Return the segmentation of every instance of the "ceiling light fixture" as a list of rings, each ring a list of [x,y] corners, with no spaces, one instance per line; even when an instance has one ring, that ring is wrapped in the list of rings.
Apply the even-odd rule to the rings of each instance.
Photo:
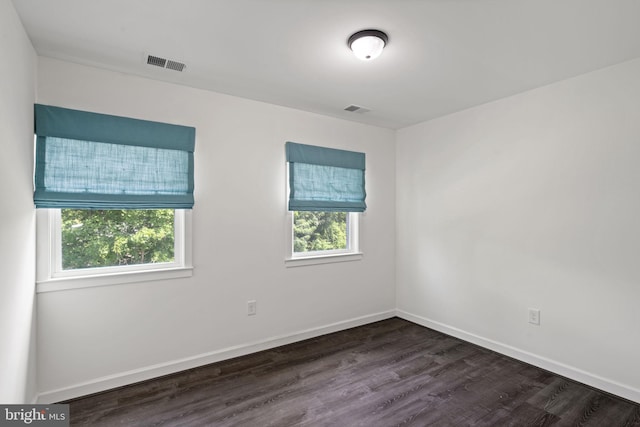
[[[372,60],[379,56],[388,42],[388,36],[384,32],[377,30],[370,29],[368,30],[363,30],[356,33],[349,37],[348,42],[348,46],[354,53],[356,57],[362,60]]]

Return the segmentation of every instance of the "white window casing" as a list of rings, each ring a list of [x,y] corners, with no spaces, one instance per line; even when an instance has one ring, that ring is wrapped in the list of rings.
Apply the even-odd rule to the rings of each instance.
[[[76,289],[99,286],[117,285],[136,282],[152,281],[190,277],[193,269],[191,258],[192,237],[191,210],[175,209],[174,236],[174,261],[169,263],[152,263],[120,266],[66,270],[62,270],[61,223],[61,209],[36,209],[37,258],[36,273],[36,293]]]

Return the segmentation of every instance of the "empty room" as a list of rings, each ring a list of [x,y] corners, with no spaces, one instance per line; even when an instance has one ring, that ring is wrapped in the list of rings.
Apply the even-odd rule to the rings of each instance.
[[[640,426],[640,167],[640,1],[625,0],[0,0],[0,199],[0,327],[0,425],[38,425],[43,413],[64,425],[279,426],[463,426],[544,425]]]

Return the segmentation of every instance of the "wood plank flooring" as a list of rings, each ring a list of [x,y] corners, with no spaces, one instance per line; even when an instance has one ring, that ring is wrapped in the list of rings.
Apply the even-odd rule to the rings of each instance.
[[[640,405],[618,398],[446,335],[397,318],[387,320],[222,362],[66,402],[70,404],[71,425],[106,426],[302,426],[364,426],[368,427],[407,426],[640,426]]]

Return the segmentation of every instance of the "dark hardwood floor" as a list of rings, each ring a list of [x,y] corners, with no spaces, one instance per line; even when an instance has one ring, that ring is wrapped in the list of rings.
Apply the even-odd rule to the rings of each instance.
[[[110,426],[347,426],[385,427],[391,426],[640,426],[640,405],[604,393],[493,352],[400,319],[395,318],[140,383],[70,401],[71,425]]]

